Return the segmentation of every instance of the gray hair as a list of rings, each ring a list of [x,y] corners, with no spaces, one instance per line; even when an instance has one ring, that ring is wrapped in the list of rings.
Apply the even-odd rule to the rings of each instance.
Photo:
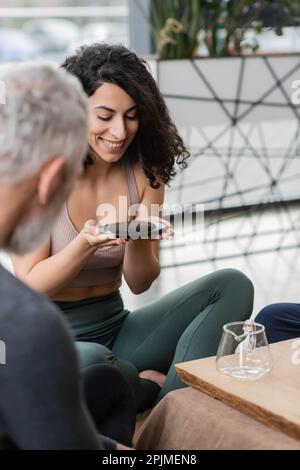
[[[2,105],[0,101],[0,181],[14,183],[32,176],[38,172],[42,165],[57,155],[63,155],[66,161],[67,168],[72,175],[79,170],[87,151],[87,144],[88,109],[87,98],[79,81],[63,69],[58,69],[52,64],[21,63],[0,67],[0,82],[2,86]]]

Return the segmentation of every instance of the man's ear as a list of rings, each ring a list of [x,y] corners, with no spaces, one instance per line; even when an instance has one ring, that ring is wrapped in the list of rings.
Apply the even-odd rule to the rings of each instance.
[[[38,202],[42,205],[46,205],[51,199],[53,195],[60,185],[64,183],[65,158],[61,155],[57,155],[51,159],[51,160],[44,164],[40,170],[38,178]]]

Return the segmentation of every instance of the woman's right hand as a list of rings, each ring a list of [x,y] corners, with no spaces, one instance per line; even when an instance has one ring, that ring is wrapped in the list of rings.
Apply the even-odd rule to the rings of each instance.
[[[87,240],[91,246],[99,247],[98,248],[106,246],[116,246],[123,245],[127,242],[125,240],[117,238],[112,235],[109,236],[101,233],[99,229],[99,223],[95,220],[88,220],[84,225],[83,229],[81,230],[80,235]]]

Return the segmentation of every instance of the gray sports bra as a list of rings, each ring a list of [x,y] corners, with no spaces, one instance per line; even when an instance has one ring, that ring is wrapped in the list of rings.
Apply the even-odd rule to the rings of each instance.
[[[116,247],[105,247],[97,249],[89,258],[80,272],[72,280],[66,287],[81,287],[94,286],[107,283],[114,282],[121,280],[123,262],[125,247],[124,245]],[[59,215],[51,234],[50,252],[50,256],[54,255],[66,247],[79,233],[74,226],[69,216],[67,205],[65,202],[62,210]],[[123,168],[128,187],[130,200],[130,205],[139,204],[140,201],[133,169],[129,161],[125,159],[122,163]]]

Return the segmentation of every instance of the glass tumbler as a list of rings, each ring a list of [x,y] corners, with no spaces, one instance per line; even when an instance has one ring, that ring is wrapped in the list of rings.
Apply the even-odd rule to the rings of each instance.
[[[223,325],[223,332],[216,358],[216,367],[219,372],[238,380],[255,380],[262,377],[272,369],[272,359],[267,340],[264,326],[253,321],[249,320],[243,322],[234,322]]]

